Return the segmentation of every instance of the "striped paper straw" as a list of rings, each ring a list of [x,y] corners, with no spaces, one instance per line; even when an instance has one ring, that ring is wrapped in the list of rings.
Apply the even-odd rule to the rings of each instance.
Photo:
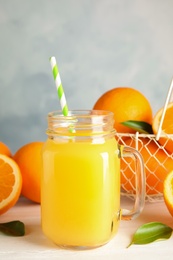
[[[55,83],[57,90],[58,96],[60,103],[63,115],[66,116],[68,115],[68,108],[66,100],[65,95],[62,84],[58,68],[55,57],[51,57],[50,60],[51,65],[52,69],[53,76],[55,81]]]

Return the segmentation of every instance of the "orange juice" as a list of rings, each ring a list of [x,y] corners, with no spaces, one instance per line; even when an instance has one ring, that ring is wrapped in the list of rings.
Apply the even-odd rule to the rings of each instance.
[[[59,142],[55,140],[48,140],[44,147],[43,154],[43,169],[42,192],[42,225],[44,233],[56,243],[60,245],[77,246],[98,246],[107,242],[116,231],[118,227],[120,204],[120,177],[119,160],[117,156],[117,144],[114,137],[101,143],[81,142],[73,142],[72,139],[67,142]]]
[[[95,110],[72,110],[67,116],[63,116],[61,111],[56,111],[48,113],[48,127],[47,131],[48,139],[45,143],[42,153],[43,163],[43,168],[41,188],[41,208],[42,228],[45,235],[58,245],[66,247],[73,247],[82,249],[95,247],[103,245],[111,239],[118,229],[120,217],[129,220],[138,216],[143,208],[145,197],[144,186],[145,188],[145,177],[143,164],[141,155],[135,149],[128,147],[120,147],[117,143],[115,138],[114,121],[114,116],[112,112]],[[131,157],[132,155],[138,166],[136,173],[136,199],[132,210],[124,211],[121,215],[120,204],[120,159],[122,156]]]

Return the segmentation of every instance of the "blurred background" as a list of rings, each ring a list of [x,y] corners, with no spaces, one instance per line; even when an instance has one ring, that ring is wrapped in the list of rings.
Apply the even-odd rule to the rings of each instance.
[[[120,86],[129,86],[141,91],[151,103],[154,113],[163,106],[173,74],[173,0],[57,0],[0,0],[0,41],[1,45],[0,52],[0,140],[6,143],[11,149],[13,153],[21,146],[29,142],[42,140],[46,139],[45,131],[47,126],[47,113],[53,110],[61,109],[58,99],[49,61],[50,56],[56,57],[63,85],[68,103],[69,109],[91,109],[98,98],[109,89]]]

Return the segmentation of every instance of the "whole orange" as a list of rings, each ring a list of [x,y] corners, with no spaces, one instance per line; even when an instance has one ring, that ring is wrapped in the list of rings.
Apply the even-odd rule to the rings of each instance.
[[[43,142],[31,142],[21,147],[15,154],[13,158],[17,163],[21,171],[23,181],[22,188],[22,192],[21,190],[22,195],[31,200],[35,202],[40,203],[41,176],[42,166],[41,156],[41,152],[43,144]]]
[[[159,148],[159,144],[153,139],[152,140],[148,138],[139,138],[138,141],[138,150],[141,154],[143,158],[145,166],[146,182],[146,193],[150,195],[153,194],[163,193],[163,183],[167,175],[173,168],[173,162],[172,158],[167,156],[167,155],[163,150]],[[121,162],[122,175],[121,176],[121,184],[124,189],[124,190],[134,192],[135,188],[135,167],[133,159],[125,158],[123,158]],[[131,147],[136,148],[136,143],[135,139],[129,138],[128,138],[124,140],[124,144]]]
[[[144,121],[151,124],[152,120],[152,110],[149,102],[144,95],[135,89],[134,88],[126,87],[118,87],[110,90],[105,93],[98,99],[93,108],[93,109],[100,110],[108,110],[113,112],[114,114],[114,118],[115,122],[114,126],[117,132],[122,132],[122,133],[126,132],[133,133],[136,131],[123,125],[120,123],[129,120],[133,120]]]
[[[9,148],[5,143],[1,142],[0,143],[0,154],[3,154],[8,156],[11,157],[11,152]]]

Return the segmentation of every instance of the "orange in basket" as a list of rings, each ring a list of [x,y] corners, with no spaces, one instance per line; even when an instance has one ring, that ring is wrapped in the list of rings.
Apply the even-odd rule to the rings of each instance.
[[[163,193],[163,182],[168,173],[173,169],[173,159],[168,156],[155,139],[143,138],[140,137],[138,140],[138,150],[143,157],[144,162],[145,166],[146,178],[146,194],[151,195],[161,193]],[[133,193],[135,192],[135,166],[133,160],[134,159],[124,158],[121,161],[121,167],[122,171],[121,178],[121,184],[124,190]],[[124,144],[132,147],[136,148],[136,142],[134,138],[128,138],[124,140]]]
[[[173,134],[173,103],[169,103],[166,109],[166,110],[162,126],[161,136],[158,141],[165,149],[171,153],[173,153],[173,140],[167,135],[172,134]],[[158,135],[157,134],[161,118],[163,112],[163,108],[161,108],[156,114],[153,120],[153,122],[152,126],[154,134]]]
[[[93,108],[93,109],[104,110],[108,110],[113,112],[115,121],[114,128],[115,128],[117,132],[125,133],[129,132],[130,133],[135,133],[135,130],[126,126],[125,126],[120,123],[129,120],[133,120],[144,121],[148,123],[152,123],[152,109],[149,102],[143,94],[137,90],[129,87],[118,87],[110,90],[106,92],[98,99]]]

